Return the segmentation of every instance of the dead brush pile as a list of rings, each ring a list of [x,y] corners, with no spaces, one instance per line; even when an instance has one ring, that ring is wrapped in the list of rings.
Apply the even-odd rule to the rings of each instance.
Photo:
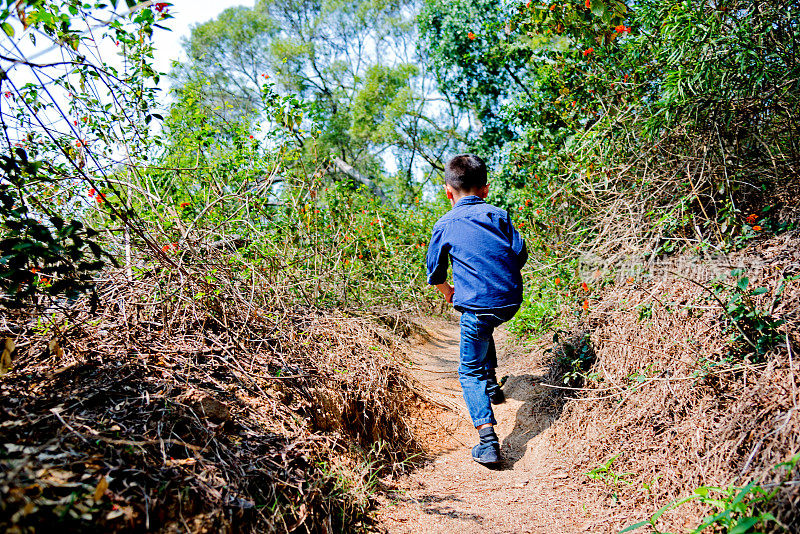
[[[98,299],[84,298],[38,318],[23,311],[0,318],[0,338],[13,341],[13,368],[0,379],[0,530],[11,532],[114,532],[134,531],[253,532],[272,531],[331,532],[349,528],[362,521],[369,502],[369,490],[381,461],[399,459],[416,447],[403,417],[412,393],[395,362],[396,337],[374,322],[275,302],[258,306],[253,294],[211,286],[198,277],[155,270],[129,283],[121,272],[112,272],[98,286]]]
[[[770,490],[785,479],[786,469],[773,469],[800,452],[800,268],[800,237],[795,233],[769,239],[727,258],[689,263],[674,261],[636,280],[625,277],[592,297],[588,323],[597,360],[587,374],[586,388],[571,392],[552,434],[554,450],[562,451],[577,473],[589,473],[597,467],[593,477],[581,476],[588,495],[595,494],[613,506],[608,517],[598,519],[592,532],[613,532],[651,516],[656,510],[702,486],[741,487],[753,481]],[[796,471],[768,507],[791,533],[800,531],[800,473]],[[697,527],[704,517],[721,510],[692,501],[664,514],[656,523],[658,531],[681,532]],[[753,346],[766,336],[768,349],[761,355]],[[742,311],[752,314],[733,324],[731,317]],[[770,321],[775,319],[786,321],[780,327]],[[744,272],[730,274],[739,265]]]

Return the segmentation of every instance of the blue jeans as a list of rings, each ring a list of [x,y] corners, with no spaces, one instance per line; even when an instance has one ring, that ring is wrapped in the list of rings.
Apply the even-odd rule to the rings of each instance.
[[[461,331],[459,377],[465,402],[475,427],[489,423],[496,424],[489,396],[489,388],[496,387],[494,370],[497,366],[497,358],[493,334],[495,328],[513,317],[519,307],[476,312],[463,309],[460,321]]]

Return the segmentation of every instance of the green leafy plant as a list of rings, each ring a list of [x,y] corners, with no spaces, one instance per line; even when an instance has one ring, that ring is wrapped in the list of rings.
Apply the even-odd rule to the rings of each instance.
[[[725,311],[731,322],[730,329],[734,335],[732,339],[732,349],[735,354],[753,353],[756,359],[762,359],[767,352],[783,341],[783,335],[777,330],[786,321],[770,316],[768,311],[761,308],[755,303],[755,297],[766,294],[769,289],[762,287],[751,287],[749,278],[743,275],[743,271],[739,269],[733,269],[730,275],[735,278],[735,285],[728,288],[728,299],[725,307]],[[718,284],[714,291],[718,294],[722,293],[724,286]],[[775,299],[779,298],[783,290],[783,286],[776,292]]]
[[[777,464],[775,468],[785,468],[786,472],[783,478],[783,483],[774,485],[771,489],[752,482],[742,487],[731,486],[727,488],[708,486],[701,486],[690,495],[672,502],[659,509],[648,519],[629,526],[619,532],[619,534],[636,530],[648,525],[658,534],[662,534],[656,524],[663,514],[691,501],[696,501],[718,510],[716,513],[704,519],[699,526],[692,530],[690,534],[697,534],[708,529],[729,534],[755,534],[763,531],[766,526],[771,525],[785,528],[772,513],[765,511],[766,507],[782,489],[784,483],[789,480],[800,459],[800,454],[797,454],[787,461]]]
[[[594,362],[596,357],[590,341],[590,337],[588,333],[572,335],[562,330],[557,330],[553,336],[554,347],[544,351],[553,353],[553,364],[549,373],[549,380],[557,379],[565,385],[572,387],[578,387],[583,384],[587,377],[586,374]]]
[[[4,108],[0,121],[4,135],[0,150],[0,306],[15,307],[40,304],[46,299],[49,306],[59,297],[73,298],[92,287],[94,278],[108,261],[114,263],[107,238],[94,229],[100,225],[89,224],[96,212],[104,212],[110,220],[124,223],[128,231],[136,232],[135,217],[120,200],[124,197],[109,169],[119,165],[118,153],[140,152],[149,122],[161,116],[153,111],[159,75],[152,67],[152,30],[169,18],[169,3],[143,4],[134,1],[85,3],[75,0],[20,0],[0,9],[0,23],[6,39],[4,65],[0,78]],[[113,45],[124,60],[121,64],[104,62],[98,48]],[[50,52],[61,57],[56,63],[27,60]],[[26,57],[22,50],[31,44],[38,53]]]
[[[53,297],[64,296],[71,298],[92,287],[92,276],[105,266],[105,254],[96,240],[97,232],[74,219],[67,222],[52,211],[45,224],[43,216],[31,211],[12,191],[9,185],[0,184],[0,306],[15,308],[32,303],[34,295],[41,294]],[[6,172],[6,176],[13,176],[20,166],[29,163],[23,150],[17,149],[21,161],[1,157],[0,168]]]
[[[640,304],[635,307],[638,311],[638,321],[641,322],[652,318],[653,310],[653,303],[648,303],[646,304]]]
[[[618,472],[613,469],[612,465],[619,456],[617,453],[606,461],[584,474],[591,479],[599,481],[606,485],[607,489],[611,492],[611,496],[613,503],[618,500],[617,492],[620,484],[628,485],[632,484],[627,478],[635,473],[631,472]]]

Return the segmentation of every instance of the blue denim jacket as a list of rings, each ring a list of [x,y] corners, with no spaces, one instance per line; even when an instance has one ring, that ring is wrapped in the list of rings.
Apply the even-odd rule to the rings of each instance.
[[[452,210],[439,219],[434,226],[427,254],[428,284],[434,285],[446,282],[448,259],[452,262],[455,293],[453,303],[456,308],[477,311],[519,306],[522,301],[522,281],[520,271],[528,256],[524,241],[512,224],[509,213],[487,203],[477,196],[468,196],[459,200]]]

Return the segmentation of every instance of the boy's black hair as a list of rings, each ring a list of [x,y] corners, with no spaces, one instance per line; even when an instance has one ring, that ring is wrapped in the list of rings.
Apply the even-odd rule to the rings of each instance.
[[[481,188],[487,184],[487,170],[485,162],[478,156],[471,154],[461,154],[455,156],[448,161],[445,167],[445,182],[453,188],[462,192],[471,192]]]

